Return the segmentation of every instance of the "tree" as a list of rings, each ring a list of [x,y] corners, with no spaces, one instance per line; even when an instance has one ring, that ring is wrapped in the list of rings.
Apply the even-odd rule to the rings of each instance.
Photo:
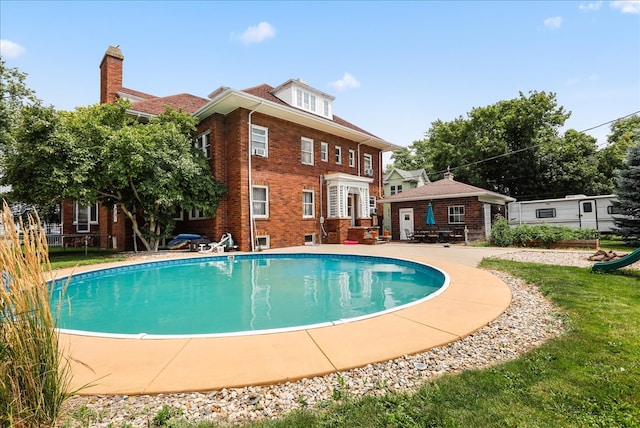
[[[26,86],[25,82],[26,78],[26,74],[21,72],[16,68],[7,68],[4,61],[0,57],[0,154],[3,146],[7,144],[12,137],[11,132],[15,126],[20,109],[23,105],[32,104],[38,102],[33,91]]]
[[[518,98],[498,102],[490,106],[473,108],[465,117],[459,117],[450,122],[434,121],[423,140],[414,142],[410,147],[394,153],[393,161],[401,167],[426,168],[433,180],[450,169],[458,180],[524,200],[545,197],[559,197],[574,193],[590,193],[597,188],[599,177],[597,168],[595,139],[571,129],[561,137],[558,130],[570,116],[557,102],[554,93],[532,91],[527,95],[520,93]]]
[[[127,114],[128,102],[121,101],[115,104],[103,104],[77,108],[74,112],[57,112],[39,107],[24,110],[16,144],[5,162],[7,174],[6,181],[12,183],[15,196],[34,203],[65,199],[81,200],[85,203],[98,202],[105,206],[116,206],[131,221],[133,230],[148,251],[157,251],[160,240],[170,234],[174,226],[173,218],[176,211],[183,208],[195,208],[210,216],[214,215],[224,188],[212,178],[207,161],[201,152],[192,147],[196,121],[186,113],[169,110],[143,124],[133,121]]]
[[[636,246],[640,245],[640,129],[637,129],[635,135],[635,143],[630,149],[628,153],[625,168],[620,170],[617,182],[617,202],[616,206],[625,217],[615,217],[615,223],[622,237],[628,244]]]
[[[620,170],[624,168],[627,154],[635,141],[635,131],[640,128],[640,115],[633,115],[616,121],[611,126],[611,132],[607,138],[607,145],[598,151],[596,159],[598,171],[600,175],[599,182],[599,188],[595,191],[599,194],[612,193],[616,186],[616,180]]]

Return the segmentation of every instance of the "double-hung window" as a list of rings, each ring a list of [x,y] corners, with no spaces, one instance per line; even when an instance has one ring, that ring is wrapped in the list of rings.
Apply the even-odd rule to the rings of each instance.
[[[464,205],[458,205],[456,206],[449,206],[448,209],[449,224],[465,224],[465,209]]]
[[[253,211],[253,218],[268,218],[269,214],[268,193],[268,187],[264,186],[253,186],[252,189]]]
[[[335,149],[335,160],[336,164],[342,164],[342,149],[340,146],[336,146]]]
[[[402,185],[398,185],[396,186],[392,185],[390,188],[390,194],[393,195],[397,193],[401,193],[402,191]]]
[[[328,143],[324,142],[321,142],[320,147],[320,157],[321,161],[326,162],[328,161]]]
[[[259,156],[268,157],[268,128],[262,127],[263,126],[252,125],[251,132],[251,140],[252,154]]]
[[[208,131],[198,136],[194,145],[196,149],[198,149],[202,151],[206,159],[210,159],[211,157],[210,136],[210,132]]]
[[[309,165],[314,165],[314,157],[313,140],[308,138],[302,137],[301,140],[301,160],[302,164]]]
[[[303,190],[302,194],[302,198],[303,218],[314,218],[314,192],[311,190]]]
[[[76,226],[76,231],[79,233],[86,233],[90,232],[90,225],[94,224],[98,224],[98,203],[87,205],[83,204],[82,202],[76,201],[74,205],[74,223]]]
[[[355,151],[353,150],[349,150],[349,166],[351,167],[355,167],[355,160],[356,156],[355,155]]]
[[[197,208],[192,208],[189,212],[189,220],[196,220],[203,219],[207,218],[207,217],[204,212],[204,211]]]
[[[363,167],[365,171],[373,171],[372,159],[372,155],[370,154],[364,154],[363,159]]]

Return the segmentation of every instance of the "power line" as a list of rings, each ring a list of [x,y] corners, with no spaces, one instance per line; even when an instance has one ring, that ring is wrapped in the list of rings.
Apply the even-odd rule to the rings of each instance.
[[[534,145],[502,154],[483,159],[451,168],[449,167],[445,170],[434,172],[436,174],[444,173],[449,171],[476,165],[493,160],[535,148],[542,145],[542,142]],[[632,116],[640,113],[640,110],[615,119],[614,119],[586,129],[578,132],[583,133],[615,122]]]

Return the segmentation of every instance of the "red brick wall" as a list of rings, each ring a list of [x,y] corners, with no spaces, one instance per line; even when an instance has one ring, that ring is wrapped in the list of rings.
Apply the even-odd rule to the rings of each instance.
[[[104,57],[100,65],[100,103],[113,103],[116,98],[116,93],[122,88],[123,82],[123,57],[119,49],[115,50],[110,47]]]
[[[475,240],[479,240],[484,239],[485,233],[483,207],[484,203],[478,201],[477,197],[467,197],[465,198],[435,199],[431,201],[436,223],[435,227],[460,227],[464,226],[468,227],[470,239]],[[429,200],[423,201],[399,202],[391,204],[391,213],[392,239],[396,240],[400,239],[400,233],[399,210],[403,208],[413,208],[414,222],[414,230],[426,229],[426,213]],[[465,207],[465,225],[449,224],[448,217],[448,207],[462,205]],[[492,205],[492,214],[501,210],[504,214],[504,206],[498,205]]]

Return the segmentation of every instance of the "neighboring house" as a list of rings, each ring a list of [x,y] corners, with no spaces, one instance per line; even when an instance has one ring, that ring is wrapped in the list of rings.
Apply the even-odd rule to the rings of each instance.
[[[394,240],[407,240],[406,231],[412,232],[427,229],[426,218],[428,203],[432,204],[435,220],[435,227],[446,229],[459,228],[467,228],[469,241],[474,241],[489,238],[492,222],[496,214],[505,215],[505,205],[515,199],[510,197],[456,181],[451,173],[446,173],[445,178],[413,189],[384,198],[383,203],[391,206],[391,235]]]
[[[384,186],[384,198],[425,185],[430,182],[425,170],[424,169],[420,169],[408,171],[397,168],[393,168],[384,178],[383,182]],[[383,204],[382,222],[383,230],[391,231],[391,204]]]
[[[188,112],[199,120],[197,137],[194,145],[202,150],[209,160],[212,176],[228,188],[214,218],[204,218],[200,212],[187,208],[175,214],[178,220],[175,233],[197,233],[215,240],[228,231],[243,252],[258,249],[321,243],[340,243],[347,239],[349,228],[377,226],[377,217],[371,216],[382,193],[382,152],[397,150],[396,146],[334,115],[333,108],[334,97],[311,87],[301,80],[290,80],[276,87],[265,84],[242,90],[220,87],[205,98],[187,94],[159,97],[122,87],[122,71],[124,57],[119,48],[111,46],[101,62],[101,103],[112,103],[119,97],[132,101],[130,113],[141,120],[159,114],[168,106]],[[76,203],[67,203],[63,211],[65,233],[83,233],[100,235],[99,246],[130,250],[134,245],[130,222],[112,207]]]

